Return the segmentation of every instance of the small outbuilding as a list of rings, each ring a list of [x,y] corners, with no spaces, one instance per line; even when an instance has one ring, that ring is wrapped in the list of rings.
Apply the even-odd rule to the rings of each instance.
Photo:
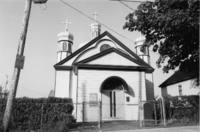
[[[180,71],[176,71],[174,74],[167,79],[161,84],[158,86],[161,88],[161,92],[162,96],[168,96],[168,95],[172,96],[176,96],[191,95],[198,95],[199,93],[199,86],[196,86],[196,78],[195,80],[196,75],[193,73],[186,72]]]

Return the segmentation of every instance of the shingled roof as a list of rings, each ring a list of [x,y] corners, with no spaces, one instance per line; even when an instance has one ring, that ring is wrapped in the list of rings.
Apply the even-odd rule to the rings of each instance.
[[[159,86],[160,88],[164,88],[165,87],[176,83],[185,81],[190,79],[194,79],[195,78],[195,74],[193,73],[188,73],[181,71],[176,71],[176,72],[161,84]]]

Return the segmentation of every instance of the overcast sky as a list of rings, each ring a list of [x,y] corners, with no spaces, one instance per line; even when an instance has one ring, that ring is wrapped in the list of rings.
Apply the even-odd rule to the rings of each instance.
[[[17,96],[21,97],[25,96],[30,97],[47,97],[50,90],[54,88],[54,77],[55,71],[53,66],[56,62],[57,38],[57,33],[64,31],[65,26],[63,23],[67,17],[71,23],[69,27],[70,31],[74,34],[74,40],[73,51],[76,50],[79,44],[90,40],[90,25],[92,21],[73,10],[62,3],[58,0],[49,0],[46,5],[39,5],[33,4],[32,7],[26,43],[25,52],[25,64],[21,74],[18,87]],[[8,75],[9,83],[12,76],[19,38],[22,27],[22,20],[24,13],[24,8],[25,0],[1,0],[0,5],[0,78],[0,85],[5,85],[6,75]],[[110,31],[104,27],[102,27],[102,32],[107,30],[131,49],[134,50],[134,40],[140,36],[140,34],[136,32],[130,32],[126,30],[123,30],[126,15],[132,11],[118,2],[106,0],[64,0],[90,16],[95,12],[99,13],[98,20],[130,39],[128,40]],[[155,94],[159,96],[160,92],[158,86],[165,79],[170,75],[163,74],[161,69],[157,69],[155,65],[155,62],[158,56],[157,54],[151,54],[152,66],[156,69],[154,74],[155,88]],[[133,8],[136,9],[138,3],[126,3]]]

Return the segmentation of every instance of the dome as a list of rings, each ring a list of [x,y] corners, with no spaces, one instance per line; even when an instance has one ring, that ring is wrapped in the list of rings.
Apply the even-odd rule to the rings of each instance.
[[[58,41],[69,41],[73,42],[74,37],[73,34],[68,31],[64,31],[66,32],[62,32],[57,35],[58,37]]]

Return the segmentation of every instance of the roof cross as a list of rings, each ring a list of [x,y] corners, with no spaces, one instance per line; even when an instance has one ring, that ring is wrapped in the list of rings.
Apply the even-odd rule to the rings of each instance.
[[[91,15],[93,15],[95,21],[97,22],[97,18],[98,14],[99,13],[95,12]]]
[[[65,22],[63,22],[65,25],[65,30],[68,31],[69,30],[69,26],[71,23],[68,18],[67,20],[66,18]]]

